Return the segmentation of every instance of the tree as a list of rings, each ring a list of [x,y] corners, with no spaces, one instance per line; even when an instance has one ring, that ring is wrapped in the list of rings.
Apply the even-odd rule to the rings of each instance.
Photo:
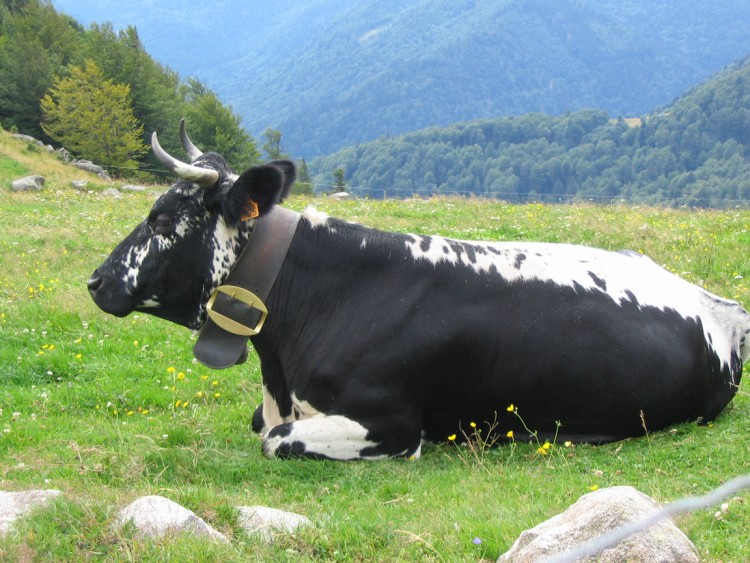
[[[133,114],[129,98],[130,90],[129,85],[117,84],[104,78],[103,74],[93,61],[86,60],[83,68],[72,66],[68,78],[55,77],[53,86],[40,102],[43,115],[42,128],[53,139],[64,145],[72,152],[103,165],[122,167],[136,167],[138,158],[146,152],[147,148],[141,140],[143,131]]]
[[[80,29],[75,22],[66,16],[57,14],[50,2],[36,0],[18,0],[0,5],[0,120],[6,127],[11,126],[31,135],[44,137],[40,128],[41,114],[39,101],[52,84],[54,75],[63,72],[66,66],[74,61],[79,44]]]
[[[191,138],[195,144],[203,150],[211,150],[223,155],[231,167],[236,170],[241,171],[260,162],[260,155],[254,140],[241,126],[239,117],[228,107],[223,105],[215,94],[196,79],[190,78],[185,88],[185,96],[187,104],[185,110],[185,115]]]
[[[178,125],[181,117],[185,117],[185,100],[180,88],[180,77],[173,71],[162,66],[148,55],[143,46],[134,27],[130,26],[124,30],[116,32],[110,23],[99,25],[93,23],[84,35],[83,46],[86,58],[93,60],[102,70],[106,77],[116,82],[128,84],[131,88],[130,95],[134,115],[143,126],[145,134],[143,141],[149,145],[152,132],[158,132],[160,143],[171,154],[179,154],[181,147],[178,134]],[[158,169],[162,167],[151,153],[145,156],[144,160]]]
[[[333,171],[334,181],[334,192],[345,192],[347,188],[346,183],[345,176],[345,172],[343,168],[339,167]]]
[[[290,156],[283,152],[281,148],[281,138],[282,134],[280,131],[268,128],[262,133],[265,140],[262,148],[269,160],[275,160],[288,159]]]
[[[305,160],[301,158],[297,171],[297,177],[292,191],[294,194],[305,195],[313,195],[314,192],[312,180],[309,171],[308,166]]]

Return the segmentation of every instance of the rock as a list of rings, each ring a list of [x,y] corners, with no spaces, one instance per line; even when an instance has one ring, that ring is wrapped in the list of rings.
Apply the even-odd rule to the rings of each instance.
[[[351,199],[351,195],[347,192],[337,192],[329,195],[330,198],[339,201]]]
[[[12,191],[41,191],[45,182],[45,177],[38,175],[33,175],[22,178],[13,181],[11,187]]]
[[[74,180],[70,182],[71,187],[72,187],[77,190],[82,191],[86,189],[88,185],[88,181],[86,180]]]
[[[63,492],[51,489],[49,490],[34,490],[18,492],[0,492],[0,536],[6,535],[12,528],[16,520],[38,507],[46,506]]]
[[[655,501],[630,486],[619,486],[598,490],[583,496],[564,512],[522,533],[510,549],[499,558],[498,562],[529,563],[560,555],[593,539],[635,520],[639,520],[660,507]],[[597,561],[613,563],[635,561],[691,563],[701,561],[696,548],[670,517],[652,526],[626,538],[618,544],[602,551],[594,557],[581,561]]]
[[[312,522],[305,516],[272,508],[260,506],[243,506],[239,508],[239,518],[238,522],[249,535],[259,534],[262,540],[267,543],[272,543],[274,533],[293,533],[299,528],[312,525]]]
[[[131,521],[141,535],[159,538],[168,534],[186,532],[210,537],[223,542],[230,542],[227,538],[191,511],[164,497],[158,496],[146,496],[137,500],[120,510],[116,522],[121,528]]]
[[[116,188],[109,188],[107,189],[102,191],[101,194],[104,197],[111,197],[116,199],[122,197],[122,195],[118,189]]]
[[[90,172],[97,175],[101,178],[106,181],[111,181],[111,178],[104,168],[87,160],[73,160],[72,163],[74,166],[82,170]]]
[[[56,150],[58,158],[62,160],[63,162],[67,163],[71,162],[72,158],[72,157],[69,151],[63,147],[62,147]]]
[[[148,191],[152,187],[127,184],[120,186],[120,190],[126,192],[139,192]]]
[[[18,133],[14,133],[10,135],[12,138],[20,140],[31,143],[37,143],[38,141],[34,137],[27,135]]]
[[[94,174],[99,174],[104,171],[102,167],[93,163],[88,160],[74,160],[72,163],[74,166],[82,170],[90,172]]]

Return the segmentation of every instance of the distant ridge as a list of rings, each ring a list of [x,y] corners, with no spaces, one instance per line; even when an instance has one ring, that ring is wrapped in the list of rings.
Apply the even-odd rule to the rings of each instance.
[[[553,0],[300,0],[270,3],[264,0],[225,0],[219,3],[186,5],[185,0],[136,0],[126,3],[113,0],[54,0],[55,5],[83,22],[110,20],[120,27],[134,23],[150,54],[187,77],[193,75],[203,80],[240,114],[256,138],[268,126],[282,131],[285,151],[307,159],[386,135],[469,120],[538,112],[555,115],[587,108],[599,108],[613,117],[635,117],[665,104],[730,63],[750,54],[750,3],[745,0],[712,1],[708,0]]]
[[[611,120],[605,111],[588,110],[552,117],[540,114],[460,123],[443,128],[431,128],[350,147],[311,162],[309,167],[319,188],[331,185],[335,169],[343,169],[350,189],[359,195],[378,198],[439,194],[476,194],[519,202],[532,201],[556,202],[583,199],[599,202],[620,201],[707,207],[750,207],[750,56],[730,66],[668,105],[640,118]]]

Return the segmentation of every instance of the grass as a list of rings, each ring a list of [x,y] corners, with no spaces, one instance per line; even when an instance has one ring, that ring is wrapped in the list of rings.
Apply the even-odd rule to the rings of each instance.
[[[214,372],[193,362],[190,332],[142,314],[119,319],[100,313],[87,295],[84,282],[101,260],[148,211],[153,195],[125,193],[120,201],[102,197],[97,190],[81,193],[66,187],[65,180],[51,180],[42,193],[0,193],[0,382],[0,489],[60,488],[66,494],[50,510],[38,512],[0,543],[0,560],[279,560],[496,560],[522,531],[554,515],[594,488],[628,484],[663,502],[705,492],[738,474],[749,473],[750,400],[745,385],[729,410],[710,426],[684,425],[643,438],[602,446],[553,444],[542,454],[538,444],[517,443],[492,450],[449,444],[427,445],[420,461],[397,460],[373,463],[346,463],[267,460],[261,455],[259,439],[249,431],[250,418],[261,397],[259,365],[254,355],[246,365]],[[750,211],[696,211],[627,207],[512,205],[482,200],[335,201],[294,198],[288,205],[298,210],[311,203],[326,212],[377,227],[474,239],[505,239],[558,241],[643,251],[673,271],[724,296],[750,304],[750,268],[745,252],[750,244]],[[228,546],[182,537],[146,542],[110,526],[119,507],[145,494],[162,494],[194,511],[232,539]],[[734,500],[721,521],[710,510],[680,518],[678,522],[707,560],[741,561],[750,550],[750,504],[745,493]],[[266,547],[236,527],[234,506],[261,504],[306,514],[316,526]]]

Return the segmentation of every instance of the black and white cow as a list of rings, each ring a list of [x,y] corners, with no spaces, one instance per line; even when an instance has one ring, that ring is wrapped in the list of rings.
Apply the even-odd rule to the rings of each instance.
[[[515,404],[529,428],[538,430],[540,439],[554,435],[560,422],[557,439],[600,443],[642,434],[671,424],[715,418],[738,391],[743,363],[749,355],[750,316],[735,302],[722,299],[667,272],[645,256],[563,244],[512,242],[472,242],[378,231],[329,217],[311,208],[304,211],[266,303],[269,313],[262,331],[251,338],[262,367],[263,402],[253,419],[267,455],[352,459],[419,456],[422,439],[442,441],[470,425],[494,421],[501,442],[509,429],[522,436],[519,419],[505,408]],[[285,160],[249,169],[237,177],[218,154],[200,152],[182,135],[191,165],[171,158],[153,141],[157,156],[181,178],[155,203],[147,219],[125,238],[90,278],[88,289],[100,309],[121,317],[135,311],[149,313],[196,330],[204,326],[208,297],[225,280],[252,232],[285,197],[294,179],[294,166]],[[257,207],[260,217],[247,219],[246,210]]]

